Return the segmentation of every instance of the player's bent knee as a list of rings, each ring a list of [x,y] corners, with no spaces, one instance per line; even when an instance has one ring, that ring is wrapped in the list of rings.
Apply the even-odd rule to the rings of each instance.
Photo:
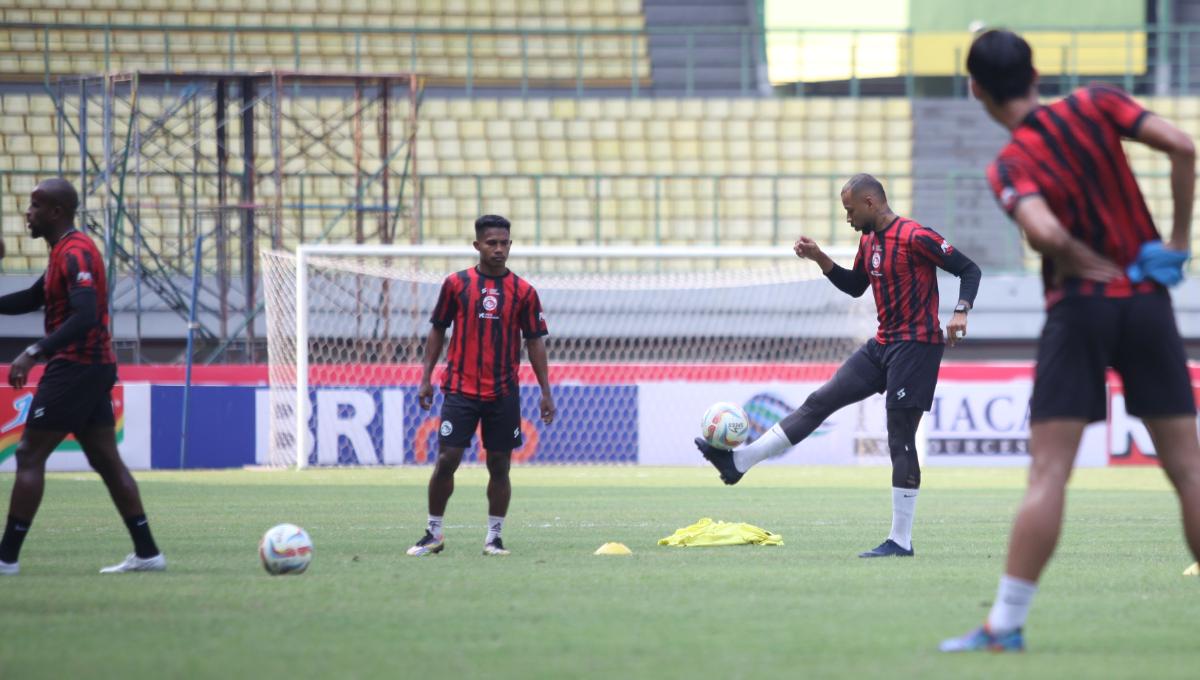
[[[14,453],[17,469],[36,467],[38,461],[40,457],[36,455],[32,448],[24,442],[18,444]]]
[[[486,464],[491,476],[504,476],[508,475],[511,465],[511,451],[505,451],[497,452],[489,451],[487,455]]]
[[[52,447],[48,450],[43,450],[45,447],[40,446],[23,438],[18,444],[14,452],[14,457],[18,470],[25,469],[34,469],[44,467],[47,458],[54,447]]]
[[[434,475],[453,475],[459,466],[461,462],[463,451],[460,449],[456,450],[445,450],[439,451],[435,464]]]

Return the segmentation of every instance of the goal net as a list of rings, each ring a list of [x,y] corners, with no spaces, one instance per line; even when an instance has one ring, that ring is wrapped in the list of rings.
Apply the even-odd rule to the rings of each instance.
[[[523,355],[520,391],[525,445],[513,453],[514,462],[630,463],[639,461],[639,434],[677,419],[694,431],[701,413],[688,400],[701,398],[699,386],[825,380],[874,330],[874,311],[868,296],[855,300],[835,289],[812,263],[799,261],[788,248],[517,247],[511,252],[508,267],[537,287],[550,331],[546,341],[558,418],[548,427],[537,419],[540,391]],[[264,252],[263,276],[268,325],[270,434],[258,462],[269,466],[421,464],[435,459],[440,391],[436,390],[433,410],[421,411],[416,396],[431,313],[446,275],[475,266],[479,255],[470,247],[424,246],[302,246],[297,253]],[[744,402],[756,437],[795,405],[763,393]],[[478,462],[485,456],[477,439],[463,460]],[[672,386],[674,396],[653,397],[651,386]],[[835,249],[829,253],[848,265],[853,251]],[[439,385],[443,355],[432,381]]]

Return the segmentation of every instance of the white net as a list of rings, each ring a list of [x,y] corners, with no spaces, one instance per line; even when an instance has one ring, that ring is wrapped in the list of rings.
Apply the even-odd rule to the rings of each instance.
[[[548,428],[537,420],[539,390],[526,362],[521,368],[521,398],[525,446],[513,453],[515,462],[570,463],[628,463],[638,461],[638,386],[645,382],[821,380],[873,332],[874,315],[868,298],[853,299],[834,289],[815,266],[777,249],[713,249],[525,248],[512,251],[508,267],[537,287],[551,334],[546,339],[558,419]],[[430,463],[435,456],[440,393],[431,412],[420,411],[416,397],[430,316],[445,276],[475,265],[479,256],[472,250],[441,247],[340,247],[306,249],[302,256],[276,252],[263,254],[269,340],[271,430],[267,452],[259,461],[271,466],[407,464]],[[768,407],[756,431],[770,426],[780,416]],[[464,460],[477,461],[487,452],[469,450]],[[302,288],[297,288],[298,261],[303,261]],[[689,422],[700,414],[680,413]]]

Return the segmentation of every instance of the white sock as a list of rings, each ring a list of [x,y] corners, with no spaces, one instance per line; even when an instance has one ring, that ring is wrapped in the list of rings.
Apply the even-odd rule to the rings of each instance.
[[[485,544],[491,543],[495,539],[500,538],[505,518],[502,517],[488,515],[488,532],[485,540]]]
[[[427,531],[435,537],[439,539],[443,537],[443,516],[428,515]]]
[[[892,487],[892,500],[893,510],[891,531],[888,537],[907,551],[912,549],[912,529],[918,492],[918,489],[904,489]]]
[[[759,438],[750,444],[733,452],[733,457],[735,466],[739,472],[746,472],[754,465],[767,459],[781,455],[793,446],[778,423]]]
[[[988,629],[994,634],[1002,634],[1024,627],[1037,587],[1036,583],[1004,574],[1000,579],[996,597],[987,619]]]

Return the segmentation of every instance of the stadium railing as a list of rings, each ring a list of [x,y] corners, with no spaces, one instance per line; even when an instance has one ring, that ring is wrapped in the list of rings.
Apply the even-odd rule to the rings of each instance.
[[[793,175],[649,175],[627,176],[553,174],[462,175],[433,174],[421,176],[423,200],[415,233],[400,235],[406,243],[461,244],[474,219],[485,210],[504,214],[521,226],[520,243],[527,245],[622,245],[769,246],[788,245],[800,231],[830,246],[852,246],[855,236],[846,225],[836,192],[845,180],[845,173]],[[1037,271],[1036,254],[1020,248],[1017,230],[983,230],[973,223],[978,209],[960,204],[961,196],[987,193],[983,172],[951,172],[933,179],[944,188],[934,206],[926,205],[920,215],[912,213],[914,174],[880,175],[892,192],[892,202],[898,212],[923,219],[955,241],[974,245],[973,239],[987,238],[989,248],[1013,251],[1011,270]],[[283,245],[290,249],[301,243],[349,243],[355,240],[352,227],[356,213],[379,214],[384,208],[369,197],[360,202],[344,196],[323,195],[314,187],[330,175],[305,173],[297,177],[299,190],[282,202],[287,228]],[[45,247],[27,238],[22,217],[28,192],[38,179],[54,174],[41,169],[0,170],[0,232],[8,245],[8,256],[0,264],[0,272],[21,273],[40,270],[45,264]],[[184,204],[172,206],[147,193],[144,205],[128,206],[137,213],[142,236],[164,258],[185,268],[190,261],[188,229],[194,229]],[[1170,196],[1151,193],[1145,196],[1160,226],[1169,223]],[[1169,172],[1141,173],[1147,187],[1168,187]],[[236,198],[222,209],[210,200],[199,208],[206,216],[216,209],[238,213]],[[95,196],[83,208],[99,216],[103,201]],[[260,248],[269,248],[271,235],[264,230],[256,239]],[[1199,233],[1193,238],[1193,251],[1200,251]],[[210,255],[203,264],[207,269],[217,266]],[[1004,217],[995,209],[997,223]]]
[[[140,69],[247,69],[340,70],[350,72],[406,71],[427,74],[431,85],[473,94],[480,88],[499,87],[523,93],[549,88],[582,96],[593,91],[643,93],[654,86],[647,41],[654,36],[682,37],[683,93],[703,92],[707,67],[704,56],[717,36],[736,36],[735,58],[723,67],[737,71],[735,90],[747,96],[762,94],[757,69],[765,42],[771,81],[789,94],[830,93],[859,96],[867,83],[890,83],[881,92],[907,96],[927,95],[926,78],[939,79],[939,93],[965,96],[966,80],[963,64],[971,33],[873,29],[764,29],[752,27],[526,28],[419,27],[50,23],[0,21],[0,71],[6,79],[48,80],[57,74]],[[1113,79],[1129,90],[1188,93],[1199,87],[1200,25],[1145,25],[1098,29],[1029,27],[1022,30],[1037,50],[1042,81],[1048,91],[1066,91],[1093,77]]]

